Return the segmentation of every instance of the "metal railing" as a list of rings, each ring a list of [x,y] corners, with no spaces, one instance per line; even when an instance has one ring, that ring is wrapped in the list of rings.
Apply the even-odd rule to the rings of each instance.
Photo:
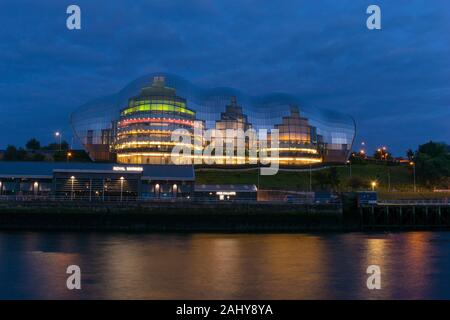
[[[111,204],[125,204],[132,205],[141,203],[168,204],[190,203],[197,204],[251,204],[274,205],[337,205],[341,203],[335,199],[328,201],[316,201],[312,198],[295,198],[279,200],[236,199],[227,199],[223,200],[217,199],[197,197],[159,197],[117,196],[93,197],[85,196],[55,195],[0,195],[0,203],[15,202],[43,204],[50,202],[71,203],[75,205],[80,204],[92,203],[98,204],[102,203]]]
[[[446,198],[443,199],[416,199],[394,200],[379,200],[378,199],[377,204],[382,205],[450,205],[450,199]]]

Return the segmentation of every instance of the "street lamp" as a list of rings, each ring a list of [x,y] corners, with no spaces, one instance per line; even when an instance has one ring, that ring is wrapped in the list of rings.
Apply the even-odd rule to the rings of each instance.
[[[351,179],[352,176],[352,170],[351,161],[349,160],[348,159],[346,163],[349,165],[349,175]]]
[[[72,153],[70,152],[68,152],[66,157],[66,161],[67,163],[72,155]]]
[[[34,182],[33,186],[33,190],[35,195],[35,197],[39,189],[39,184],[36,180],[36,182]]]
[[[120,200],[122,203],[123,195],[123,187],[124,177],[120,177],[120,182],[121,186],[120,193]]]
[[[313,165],[309,164],[309,192],[312,192],[312,166]]]
[[[2,195],[2,191],[3,187],[2,181],[0,181],[0,195]]]
[[[71,181],[71,200],[73,200],[74,192],[74,183],[75,177],[73,176],[70,177]]]
[[[413,180],[414,192],[416,192],[416,173],[415,164],[412,160],[409,164],[413,167]]]
[[[62,141],[61,140],[62,134],[58,131],[55,132],[55,137],[59,139],[59,151],[61,151],[61,145]]]
[[[374,191],[376,186],[377,186],[377,182],[376,181],[372,181],[371,183],[372,191]]]
[[[158,183],[155,185],[155,196],[159,198],[160,186]]]
[[[177,195],[178,188],[177,184],[174,184],[173,186],[173,190],[172,191],[175,198]]]

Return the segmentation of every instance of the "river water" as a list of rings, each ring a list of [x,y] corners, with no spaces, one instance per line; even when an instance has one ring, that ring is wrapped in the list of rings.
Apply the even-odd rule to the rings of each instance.
[[[283,234],[161,234],[115,233],[17,232],[0,232],[0,299],[7,299],[356,299],[391,299],[450,298],[450,233],[445,232]],[[69,265],[78,265],[81,270],[81,290],[68,290],[66,286],[66,270]],[[369,265],[379,265],[381,272],[381,290],[369,290],[366,283],[368,275],[366,271]]]

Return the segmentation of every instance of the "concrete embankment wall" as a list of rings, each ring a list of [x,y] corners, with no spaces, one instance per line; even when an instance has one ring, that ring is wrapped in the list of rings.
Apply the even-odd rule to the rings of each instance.
[[[361,207],[358,209],[361,229],[366,230],[414,230],[418,229],[425,230],[433,230],[437,229],[444,230],[450,230],[450,206],[444,203],[440,204],[426,203],[414,205],[408,204],[399,204],[394,205],[384,204],[380,204],[376,206],[371,206]]]
[[[290,232],[313,231],[343,231],[343,222],[342,207],[338,205],[259,204],[205,204],[185,203],[137,204],[119,205],[115,204],[51,203],[0,203],[0,229],[7,230],[16,229],[39,230],[120,230],[163,232]]]

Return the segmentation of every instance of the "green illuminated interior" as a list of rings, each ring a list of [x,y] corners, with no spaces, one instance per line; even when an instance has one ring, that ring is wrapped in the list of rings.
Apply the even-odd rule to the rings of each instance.
[[[143,100],[141,101],[136,101],[134,106],[126,109],[122,111],[122,115],[126,115],[138,112],[146,112],[150,111],[159,112],[172,112],[183,113],[192,116],[196,113],[186,108],[184,102],[170,101],[170,102],[162,100]]]

